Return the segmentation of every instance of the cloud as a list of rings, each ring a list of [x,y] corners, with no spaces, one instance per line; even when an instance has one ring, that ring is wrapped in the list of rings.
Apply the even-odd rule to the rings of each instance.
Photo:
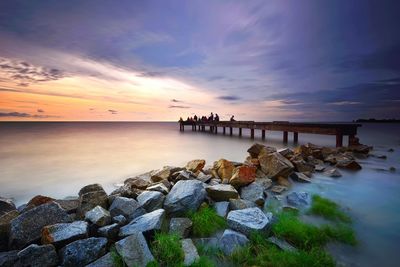
[[[114,115],[115,114],[119,113],[118,112],[118,111],[110,109],[107,111]]]
[[[37,109],[37,112],[42,113],[44,113],[44,110],[42,109]]]
[[[171,108],[184,109],[189,109],[190,107],[189,106],[175,105],[171,105],[167,108]]]
[[[353,101],[339,101],[335,102],[327,103],[329,105],[343,106],[344,105],[357,105],[362,104],[361,102]]]
[[[241,99],[241,97],[232,95],[224,95],[226,96],[222,96],[216,97],[221,100],[232,101],[236,101]]]
[[[60,116],[42,115],[34,115],[26,113],[16,112],[10,112],[8,113],[0,112],[0,117],[10,117],[27,118],[33,118],[37,119],[48,118],[57,118]]]

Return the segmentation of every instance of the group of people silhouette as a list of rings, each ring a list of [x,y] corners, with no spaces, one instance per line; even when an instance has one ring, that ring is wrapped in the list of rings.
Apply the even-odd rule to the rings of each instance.
[[[219,116],[216,112],[215,116],[212,111],[210,115],[211,116],[200,116],[202,117],[195,115],[192,117],[187,117],[186,121],[191,122],[197,122],[197,121],[201,122],[218,121],[220,120]],[[230,119],[230,121],[235,121],[234,116],[233,114]],[[178,122],[182,122],[184,121],[181,116]]]

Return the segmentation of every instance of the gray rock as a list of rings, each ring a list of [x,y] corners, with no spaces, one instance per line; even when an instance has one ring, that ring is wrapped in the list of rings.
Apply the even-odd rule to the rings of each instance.
[[[206,191],[207,191],[209,197],[216,201],[227,201],[232,198],[235,199],[239,197],[239,195],[237,191],[232,185],[228,184],[217,184],[219,185],[215,185],[206,187]]]
[[[259,184],[265,189],[269,189],[272,185],[272,180],[267,177],[262,177],[264,178],[257,178],[255,182],[255,183]]]
[[[318,172],[323,172],[324,171],[326,167],[324,165],[320,164],[319,164],[315,166],[315,171]]]
[[[194,244],[198,247],[198,246],[207,247],[218,247],[218,239],[214,237],[210,237],[212,238],[193,238],[192,240]]]
[[[189,218],[171,218],[169,227],[169,231],[170,233],[174,233],[181,237],[181,238],[185,238],[189,236],[192,228],[193,223],[192,222]]]
[[[55,249],[54,245],[44,245],[40,246],[35,244],[33,244],[18,252],[18,266],[35,267],[47,267],[56,266],[58,263],[58,256]]]
[[[293,150],[292,150],[288,148],[284,148],[277,151],[277,152],[286,158],[288,158],[292,156],[293,156],[294,153]]]
[[[278,185],[276,185],[272,187],[271,190],[274,193],[278,194],[282,194],[283,192],[287,190],[287,187]]]
[[[249,208],[257,207],[257,206],[254,202],[246,200],[240,199],[230,199],[229,202],[229,209],[232,210],[237,210]]]
[[[260,163],[261,169],[269,178],[276,178],[280,176],[287,177],[293,171],[294,167],[292,163],[287,159],[283,156],[277,152],[272,153],[268,154],[261,153],[259,157],[258,158]]]
[[[165,216],[165,210],[163,209],[159,209],[152,212],[143,215],[138,217],[133,220],[128,224],[124,226],[120,229],[119,234],[120,237],[124,237],[132,234],[138,232],[146,232],[150,231],[159,230],[161,229],[161,226]]]
[[[228,212],[227,220],[229,227],[244,234],[248,236],[252,231],[263,231],[267,230],[271,223],[272,215],[271,213],[264,214],[262,210],[258,208],[246,208],[248,209],[236,210]]]
[[[301,206],[310,204],[310,197],[309,193],[305,192],[292,192],[286,196],[288,204],[290,205],[297,206]]]
[[[302,160],[296,160],[292,161],[293,165],[294,165],[297,172],[313,172],[315,168],[316,167],[312,164],[305,161],[301,159]]]
[[[227,215],[229,211],[229,202],[227,201],[223,201],[219,202],[215,202],[213,206],[215,210],[218,215],[225,218]]]
[[[20,252],[17,250],[12,250],[14,251],[0,252],[0,266],[3,267],[10,267],[14,266],[18,259],[17,253]]]
[[[0,216],[0,251],[4,251],[8,250],[9,236],[10,227],[11,221],[15,218],[19,216],[19,212],[17,210],[13,210],[8,212],[1,215]]]
[[[265,201],[264,198],[264,187],[258,183],[253,182],[247,186],[241,188],[240,192],[240,196],[242,199],[254,202],[258,205],[261,206],[263,206]]]
[[[99,236],[108,238],[109,239],[113,239],[117,238],[120,227],[121,226],[117,223],[112,223],[114,224],[104,226],[98,229],[98,231],[97,231]]]
[[[78,240],[71,243],[66,246],[59,251],[59,255],[61,260],[61,265],[66,267],[70,266],[72,267],[79,266],[83,266],[88,264],[96,260],[106,253],[107,238],[96,238],[92,237],[86,239]]]
[[[296,181],[301,182],[305,182],[310,183],[311,181],[311,179],[304,174],[299,172],[294,172],[290,175],[290,179],[291,178]]]
[[[85,214],[85,220],[90,222],[100,227],[107,225],[111,223],[111,217],[110,212],[106,210],[100,206],[96,206],[96,207],[89,211]]]
[[[78,192],[79,197],[87,193],[92,192],[100,191],[104,191],[103,187],[99,184],[89,184],[91,185],[87,185],[80,189],[79,194]]]
[[[223,234],[218,243],[219,248],[227,255],[231,255],[234,251],[235,250],[247,244],[249,240],[246,236],[238,232],[228,229],[226,229]]]
[[[148,212],[154,211],[154,210],[162,208],[162,207],[165,197],[161,192],[153,191],[143,191],[137,198],[138,203]]]
[[[13,199],[11,199],[0,197],[0,216],[6,213],[11,211],[16,210],[16,207],[12,200]]]
[[[195,261],[199,259],[200,257],[197,251],[197,249],[193,243],[191,239],[183,239],[181,242],[183,253],[184,251],[184,266],[188,266],[192,265]]]
[[[149,186],[148,186],[146,190],[159,192],[165,195],[169,193],[169,189],[164,183],[160,182],[159,183],[153,184]]]
[[[290,244],[284,240],[276,238],[277,237],[272,236],[272,237],[267,238],[268,242],[269,242],[275,245],[279,248],[284,251],[295,252],[297,252],[297,249]]]
[[[171,191],[167,196],[164,203],[164,207],[167,213],[175,215],[184,214],[189,211],[196,211],[205,198],[206,194],[203,183],[197,180],[190,180],[186,181],[178,181],[174,186]]]
[[[85,266],[86,267],[117,267],[117,265],[115,265],[114,261],[110,252],[93,262]]]
[[[125,216],[121,215],[118,215],[112,218],[112,222],[115,223],[119,224],[121,226],[125,225],[127,222],[127,218],[126,220]]]
[[[98,184],[92,184],[94,185],[90,185],[86,186],[80,190],[79,195],[79,206],[77,210],[77,214],[78,218],[83,218],[87,212],[97,206],[100,206],[107,210],[108,206],[108,196],[102,187]]]
[[[257,143],[253,144],[247,151],[249,153],[252,158],[257,158],[262,151],[264,150],[263,154],[264,153],[271,153],[276,152],[276,149],[271,147],[267,147],[261,144]]]
[[[88,237],[88,223],[83,221],[77,221],[70,223],[61,223],[45,226],[42,230],[42,240],[41,238],[43,244],[52,244],[59,248],[64,246],[67,244],[79,239],[83,239]]]
[[[142,190],[145,190],[150,183],[149,180],[146,180],[139,177],[132,177],[134,178],[129,178],[124,181],[124,185],[127,185],[128,188],[134,188]]]
[[[11,221],[10,235],[9,239],[10,247],[15,248],[22,248],[31,243],[40,239],[41,235],[41,231],[44,226],[50,225],[58,223],[64,223],[71,222],[71,218],[64,209],[63,209],[56,203],[52,202],[50,203],[44,204],[34,208],[20,215],[16,218]]]
[[[136,200],[128,198],[122,197],[116,197],[112,203],[109,210],[112,217],[116,216],[121,215],[125,216],[128,220],[131,220],[145,213],[145,211]]]
[[[186,170],[181,170],[183,171],[179,171],[178,174],[175,179],[176,182],[182,180],[188,180],[197,179],[197,177],[193,172]]]
[[[223,181],[220,179],[214,178],[210,180],[208,184],[208,185],[212,186],[213,185],[217,185],[221,183]]]
[[[206,183],[210,181],[213,177],[211,174],[204,174],[203,172],[199,172],[199,174],[198,174],[196,179],[202,181],[200,182]]]
[[[122,257],[124,261],[127,266],[146,266],[150,262],[154,260],[154,258],[142,233],[140,232],[135,232],[129,236],[115,243],[116,250]]]
[[[330,167],[331,168],[326,168],[323,173],[325,175],[329,177],[337,178],[342,176],[342,175],[336,168]]]
[[[71,214],[72,213],[76,213],[79,206],[79,199],[57,199],[59,200],[54,200],[54,202],[58,203],[61,207],[62,208],[67,211],[67,213]]]

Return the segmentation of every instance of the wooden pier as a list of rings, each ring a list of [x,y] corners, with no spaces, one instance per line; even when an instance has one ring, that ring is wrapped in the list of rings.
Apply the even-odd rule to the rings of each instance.
[[[260,130],[262,139],[266,139],[266,131],[279,131],[283,132],[283,142],[288,143],[288,133],[293,131],[293,142],[298,143],[299,133],[327,135],[332,135],[336,136],[336,147],[340,147],[343,146],[343,137],[348,135],[348,146],[358,144],[357,131],[358,127],[361,127],[361,124],[350,124],[322,123],[308,123],[286,122],[266,122],[244,121],[184,121],[179,123],[180,125],[180,131],[184,131],[186,126],[190,126],[193,131],[200,131],[205,132],[207,127],[207,131],[217,134],[218,132],[218,128],[222,128],[222,134],[227,134],[226,130],[229,129],[229,135],[233,136],[233,128],[239,128],[239,136],[242,136],[242,129],[250,129],[250,136],[253,140],[255,135],[255,130]]]

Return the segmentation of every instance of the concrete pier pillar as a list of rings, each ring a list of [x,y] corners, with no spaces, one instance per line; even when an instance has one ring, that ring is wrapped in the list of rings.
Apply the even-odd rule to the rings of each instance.
[[[283,142],[286,143],[288,142],[288,133],[289,132],[285,131],[283,133]]]
[[[223,127],[223,135],[227,134],[226,133],[226,127]]]
[[[337,133],[336,136],[336,147],[342,147],[343,145],[343,135],[341,133]]]
[[[242,135],[242,128],[239,128],[239,137],[243,136]]]
[[[230,136],[234,135],[233,134],[233,129],[234,128],[230,127]]]
[[[293,132],[293,139],[294,143],[298,143],[298,132]]]
[[[251,139],[254,139],[254,129],[251,129]]]
[[[262,139],[265,140],[266,132],[265,130],[262,130]]]

